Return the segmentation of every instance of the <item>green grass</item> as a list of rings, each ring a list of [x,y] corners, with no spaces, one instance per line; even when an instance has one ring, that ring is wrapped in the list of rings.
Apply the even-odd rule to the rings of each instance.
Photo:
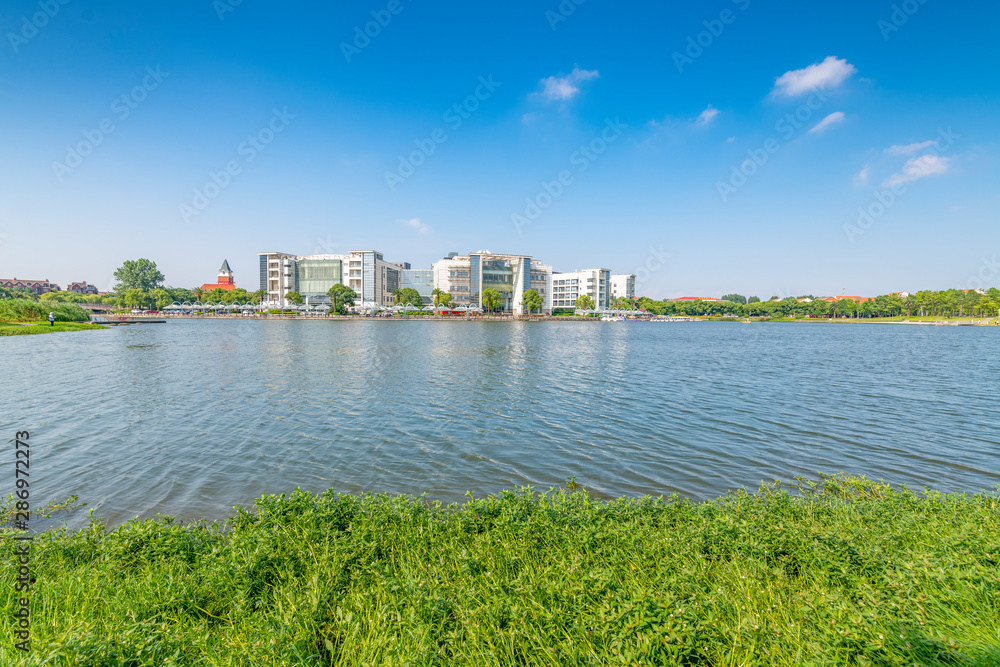
[[[834,477],[787,492],[772,486],[702,504],[675,498],[599,501],[578,490],[536,494],[524,489],[449,507],[404,497],[316,495],[301,491],[258,499],[253,513],[241,512],[226,524],[181,524],[168,518],[132,522],[112,531],[95,522],[79,532],[49,531],[34,541],[33,650],[30,660],[12,650],[15,569],[12,543],[5,539],[0,576],[0,662],[11,665],[571,665],[1000,665],[1000,521],[996,495],[917,494],[860,478]]]
[[[0,299],[0,322],[24,322],[47,321],[49,312],[54,312],[57,322],[89,322],[90,316],[84,309],[75,304],[45,302],[41,303],[24,299]]]
[[[109,328],[98,324],[70,322],[57,322],[52,326],[48,322],[36,324],[23,325],[19,324],[0,322],[0,337],[7,336],[41,334],[74,331],[104,329]]]

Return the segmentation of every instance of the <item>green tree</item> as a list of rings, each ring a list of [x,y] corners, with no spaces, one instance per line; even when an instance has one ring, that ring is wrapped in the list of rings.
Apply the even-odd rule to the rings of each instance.
[[[353,290],[345,285],[338,283],[332,286],[328,291],[328,295],[331,299],[333,312],[343,315],[347,313],[347,309],[355,304],[355,301],[358,297],[357,293]]]
[[[304,300],[301,294],[293,291],[286,293],[286,300],[290,301],[298,305],[302,304]]]
[[[167,290],[160,288],[153,290],[150,294],[151,298],[154,300],[156,308],[160,310],[171,304],[174,300],[172,295]]]
[[[180,303],[193,301],[197,300],[194,295],[193,291],[185,288],[178,288],[166,287],[165,289],[170,293],[172,300]]]
[[[533,289],[528,289],[523,293],[521,305],[524,307],[529,314],[541,309],[543,305],[543,300],[537,290]]]
[[[205,292],[202,288],[199,287],[192,290],[191,291],[194,297],[195,301],[202,301],[202,297],[204,296]]]
[[[591,297],[587,295],[582,295],[577,298],[575,305],[577,309],[586,311],[594,309],[594,303]]]
[[[489,288],[484,290],[483,291],[481,297],[482,306],[486,311],[491,313],[496,311],[500,307],[501,299],[500,293],[495,289]]]
[[[760,298],[756,296],[752,296],[748,298],[747,303],[747,304],[760,303]]]
[[[722,296],[722,300],[725,301],[736,303],[743,305],[747,304],[747,299],[745,296],[735,293]]]
[[[412,306],[418,308],[423,307],[423,300],[419,292],[413,288],[403,288],[393,293],[396,297],[396,303],[401,305]]]
[[[446,292],[442,292],[439,298],[440,304],[446,308],[450,308],[452,304],[453,298],[451,294]]]
[[[122,297],[122,305],[131,308],[146,308],[150,299],[149,293],[137,288],[133,288],[126,291]]]
[[[114,288],[115,293],[122,294],[132,289],[138,289],[144,292],[149,292],[154,289],[161,287],[165,277],[157,268],[155,262],[142,258],[137,260],[126,260],[121,267],[115,271],[114,276],[117,282]]]

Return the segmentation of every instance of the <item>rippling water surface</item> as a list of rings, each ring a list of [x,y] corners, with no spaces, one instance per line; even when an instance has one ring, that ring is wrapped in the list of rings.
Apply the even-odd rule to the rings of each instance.
[[[702,499],[765,480],[840,471],[950,491],[994,490],[1000,479],[1000,331],[984,328],[833,324],[643,323],[515,323],[376,321],[171,321],[166,324],[0,339],[4,389],[0,397],[0,429],[7,439],[24,428],[31,431],[33,498],[57,499],[76,493],[110,523],[164,513],[186,518],[221,518],[260,495],[304,488],[420,494],[450,502],[524,484],[548,489],[573,477],[597,494],[613,496],[673,493]],[[9,493],[12,472],[0,477],[0,492]]]

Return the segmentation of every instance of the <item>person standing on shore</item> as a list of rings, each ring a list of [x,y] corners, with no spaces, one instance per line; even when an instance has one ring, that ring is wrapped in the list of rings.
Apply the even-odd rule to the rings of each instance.
[[[50,312],[48,316],[48,319],[50,323],[50,326],[54,326],[55,317],[54,312]]]

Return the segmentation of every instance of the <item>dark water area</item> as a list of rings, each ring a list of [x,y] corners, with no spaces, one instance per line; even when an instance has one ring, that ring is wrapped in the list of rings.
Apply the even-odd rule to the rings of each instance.
[[[31,431],[32,505],[76,494],[112,526],[134,517],[224,518],[261,495],[295,489],[405,493],[451,502],[527,484],[543,491],[573,478],[601,497],[679,494],[702,500],[762,481],[841,471],[946,491],[995,491],[1000,481],[1000,331],[988,328],[838,324],[409,322],[401,321],[170,321],[166,324],[0,339],[4,388],[0,398],[0,433],[11,442],[17,430]],[[13,491],[12,443],[0,479],[0,494]],[[86,523],[85,511],[68,517],[71,528]]]

